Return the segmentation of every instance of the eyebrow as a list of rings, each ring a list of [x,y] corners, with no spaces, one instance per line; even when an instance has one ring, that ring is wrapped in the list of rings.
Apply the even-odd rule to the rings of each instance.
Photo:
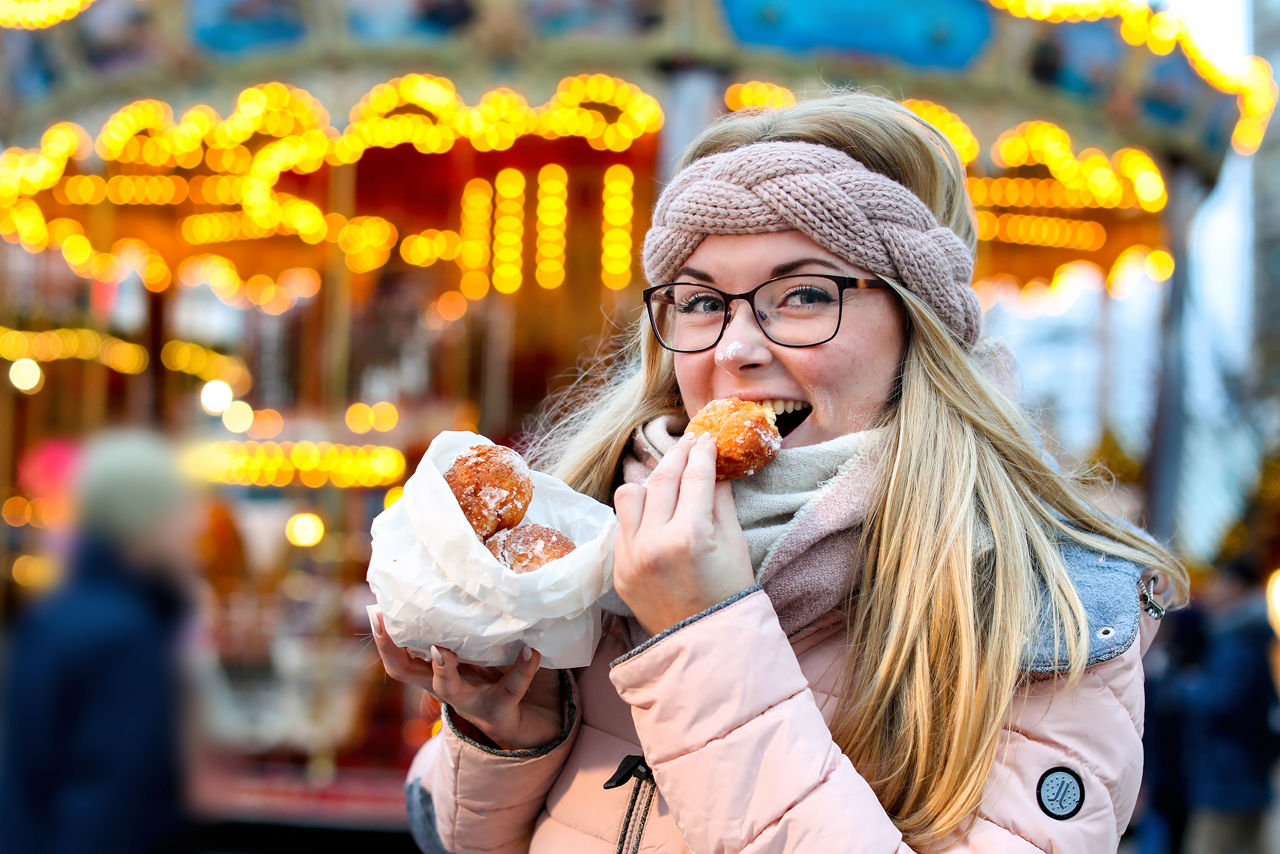
[[[806,257],[782,263],[773,268],[769,278],[773,278],[785,275],[807,265],[814,264],[822,266],[837,272],[841,272],[841,266],[826,259],[814,257]],[[677,278],[688,277],[715,284],[714,278],[708,273],[687,266],[680,269],[676,274]]]

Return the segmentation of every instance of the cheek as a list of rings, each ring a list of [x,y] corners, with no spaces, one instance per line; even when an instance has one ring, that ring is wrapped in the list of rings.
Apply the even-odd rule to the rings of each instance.
[[[887,312],[864,324],[844,326],[835,339],[820,347],[790,351],[782,357],[790,374],[833,408],[843,409],[868,403],[882,403],[889,395],[902,357],[905,338],[901,319]]]
[[[714,357],[712,351],[698,353],[673,355],[673,362],[676,379],[681,399],[690,417],[711,400],[712,375],[715,369]]]

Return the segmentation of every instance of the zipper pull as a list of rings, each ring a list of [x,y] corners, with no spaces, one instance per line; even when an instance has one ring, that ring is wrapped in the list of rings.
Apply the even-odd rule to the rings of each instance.
[[[622,760],[613,775],[603,784],[603,788],[608,789],[619,787],[632,777],[642,780],[652,778],[652,772],[644,760],[643,755],[627,755]]]

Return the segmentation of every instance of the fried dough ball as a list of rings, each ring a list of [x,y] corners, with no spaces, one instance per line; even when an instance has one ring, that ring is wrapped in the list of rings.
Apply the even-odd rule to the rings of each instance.
[[[700,435],[708,434],[714,437],[717,449],[716,480],[734,479],[753,474],[774,459],[781,448],[781,436],[776,426],[774,410],[770,407],[733,397],[709,401],[691,420],[685,432]]]
[[[540,524],[528,523],[515,528],[500,530],[487,540],[485,544],[496,558],[516,573],[530,572],[540,568],[552,560],[565,556],[574,550],[575,545],[569,538],[557,530]]]
[[[476,445],[457,457],[444,476],[468,521],[482,540],[487,539],[500,529],[513,528],[522,520],[531,501],[533,488],[528,467],[524,459],[513,449],[499,445]]]

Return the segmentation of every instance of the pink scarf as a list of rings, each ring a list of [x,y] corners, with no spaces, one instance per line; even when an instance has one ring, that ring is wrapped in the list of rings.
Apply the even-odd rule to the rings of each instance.
[[[777,460],[754,475],[734,483],[735,499],[753,557],[755,576],[775,607],[781,626],[791,637],[840,606],[853,572],[855,579],[861,563],[857,548],[861,525],[869,506],[876,471],[892,426],[866,430],[809,448],[784,449]],[[666,415],[640,427],[634,435],[630,452],[623,460],[624,481],[642,484],[664,454],[678,439],[682,425]],[[629,643],[634,647],[649,636],[621,599],[611,592],[600,601],[604,610],[624,616]],[[823,453],[836,456],[825,469],[811,460]],[[807,458],[799,478],[787,477],[802,467],[789,460],[788,455]],[[777,512],[792,500],[794,513]]]

